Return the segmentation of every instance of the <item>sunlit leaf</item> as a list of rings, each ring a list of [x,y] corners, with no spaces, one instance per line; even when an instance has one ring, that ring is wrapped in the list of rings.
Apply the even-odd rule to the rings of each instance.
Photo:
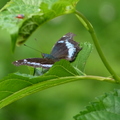
[[[6,4],[1,10],[0,15],[0,26],[2,29],[6,29],[11,35],[12,41],[12,47],[14,51],[16,40],[18,45],[19,45],[25,42],[32,33],[39,27],[44,23],[52,19],[61,15],[72,13],[75,11],[75,7],[77,3],[80,0],[12,0]],[[21,19],[15,16],[21,15],[20,14],[24,15],[23,19]]]

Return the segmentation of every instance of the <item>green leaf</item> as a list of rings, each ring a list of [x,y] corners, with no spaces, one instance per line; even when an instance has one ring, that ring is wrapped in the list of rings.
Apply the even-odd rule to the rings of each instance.
[[[86,110],[82,111],[77,115],[73,118],[75,118],[75,120],[120,120],[120,90],[118,90],[120,89],[116,90],[112,93],[107,93],[103,96],[97,98],[98,101],[96,102],[91,103],[91,105],[86,107]]]
[[[13,51],[17,40],[17,44],[19,45],[25,42],[32,33],[39,27],[44,23],[52,19],[61,15],[69,14],[74,12],[75,11],[75,7],[77,3],[80,0],[12,0],[6,4],[0,11],[0,27],[3,29],[5,29],[11,34],[12,42]],[[23,14],[25,16],[23,19],[19,19],[15,17],[18,15],[20,15],[19,14]]]
[[[76,58],[76,59],[72,64],[78,72],[79,73],[81,74],[79,75],[83,74],[83,71],[84,73],[86,63],[91,52],[93,47],[92,44],[91,44],[87,42],[83,43],[82,43],[79,45],[83,48],[82,49]]]
[[[38,91],[46,89],[50,87],[51,87],[65,83],[76,80],[78,80],[78,77],[76,77],[78,74],[75,69],[71,66],[69,62],[65,60],[61,60],[61,61],[55,63],[55,65],[45,74],[41,76],[35,76],[23,74],[15,73],[17,74],[11,74],[0,81],[0,108],[1,108],[16,100],[17,100],[23,97]]]
[[[55,63],[52,68],[49,69],[46,73],[41,76],[35,76],[24,74],[17,73],[13,74],[11,74],[0,81],[0,108],[1,108],[9,104],[14,101],[19,99],[23,97],[36,92],[39,91],[55,86],[69,82],[75,81],[81,79],[87,79],[85,78],[87,77],[83,78],[84,73],[83,75],[82,71],[81,74],[78,72],[78,68],[77,71],[75,66],[73,67],[71,63],[69,61],[65,60],[60,60],[60,61]],[[80,55],[84,54],[80,52],[77,57],[82,59],[82,57],[84,58],[80,63],[83,67],[82,68],[86,66],[81,63],[81,62],[85,63],[88,58],[88,57],[82,56]],[[30,75],[31,74],[34,72],[33,69],[34,68],[29,67],[30,71]],[[82,45],[85,46],[82,51],[85,52],[87,43],[86,45],[86,43]],[[79,62],[74,62],[74,64],[72,64],[77,66],[77,63],[79,63]],[[38,75],[39,74],[43,73],[41,71],[38,73],[38,70],[37,73]],[[104,80],[104,78],[100,78],[100,80]],[[80,76],[79,75],[82,75],[80,79]],[[93,78],[91,79],[96,79],[94,78]],[[88,54],[86,55],[88,56]]]
[[[60,61],[55,63],[53,67],[50,69],[48,73],[44,74],[45,75],[54,75],[58,77],[62,77],[71,76],[79,75],[78,74],[75,69],[71,66],[70,62],[69,62],[65,60],[60,60]]]
[[[112,78],[109,78],[97,76],[78,76],[78,72],[73,68],[69,62],[65,60],[61,60],[61,61],[55,63],[53,66],[48,72],[41,76],[35,76],[24,74],[17,73],[13,74],[11,74],[0,81],[0,108],[1,108],[17,100],[26,96],[42,90],[55,86],[62,84],[79,80],[84,80],[84,79],[104,81],[115,82]]]

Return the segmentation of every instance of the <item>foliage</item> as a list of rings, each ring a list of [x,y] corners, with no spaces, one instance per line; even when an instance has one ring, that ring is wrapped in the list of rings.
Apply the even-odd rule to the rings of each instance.
[[[30,1],[22,0],[12,0],[6,4],[0,11],[0,28],[5,29],[10,33],[12,42],[12,51],[16,50],[15,49],[16,44],[19,45],[23,44],[31,35],[38,28],[43,24],[52,19],[62,15],[73,13],[76,15],[79,20],[83,25],[89,32],[92,38],[99,55],[105,66],[110,73],[112,77],[102,77],[98,76],[86,75],[84,72],[86,62],[92,50],[92,45],[88,42],[80,44],[83,48],[73,63],[69,63],[68,61],[62,60],[58,62],[55,63],[52,68],[44,74],[40,76],[36,76],[25,74],[15,73],[11,74],[4,78],[0,81],[0,108],[1,108],[13,102],[14,101],[31,94],[51,87],[66,83],[71,82],[78,80],[83,80],[90,79],[102,81],[106,81],[116,83],[120,83],[120,80],[118,76],[111,67],[107,61],[102,51],[97,38],[93,27],[89,21],[79,12],[75,8],[78,1],[79,0],[28,0]],[[88,106],[86,111],[81,112],[77,116],[73,117],[77,120],[95,120],[104,119],[116,119],[116,120],[120,118],[119,113],[119,90],[117,90],[113,93],[107,93],[107,94],[103,96],[98,98],[98,102],[93,102],[89,107]],[[19,15],[23,15],[24,17],[22,18],[18,18],[17,16]]]
[[[44,23],[47,22],[47,21],[64,14],[73,13],[75,9],[75,6],[78,0],[70,1],[72,0],[52,0],[54,1],[46,0],[43,1],[39,0],[32,0],[28,1],[22,0],[13,0],[4,6],[4,8],[0,11],[2,11],[0,15],[0,24],[1,28],[6,29],[8,30],[11,35],[12,41],[12,47],[14,51],[16,40],[18,45],[19,45],[26,41],[27,38],[39,27]],[[20,14],[23,14],[25,17],[21,20],[22,19],[18,20],[17,18],[15,19],[16,16]]]
[[[83,45],[83,51],[80,53],[83,55],[85,51],[85,54],[83,58],[82,59],[80,54],[77,59],[73,64],[74,64],[78,63],[79,59],[81,59],[81,63],[80,61],[78,66],[75,66],[75,69],[73,66],[72,67],[68,61],[62,60],[58,62],[56,62],[52,68],[47,72],[44,75],[40,76],[36,76],[24,74],[17,73],[11,74],[0,81],[0,86],[2,86],[0,89],[0,108],[16,100],[33,93],[38,91],[43,90],[50,87],[65,83],[75,81],[81,78],[77,76],[79,75],[83,75],[83,72],[85,64],[82,63],[85,63],[90,53],[92,47],[91,44],[86,43],[84,44]],[[80,72],[79,67],[80,66],[82,68]],[[89,45],[89,49],[88,47]]]
[[[74,117],[75,119],[76,120],[114,120],[112,119],[119,120],[120,118],[120,109],[118,107],[120,104],[120,90],[116,90],[112,93],[106,93],[105,95],[98,97],[96,102],[92,102],[89,106],[86,107],[86,110],[80,112],[80,114],[79,114]]]

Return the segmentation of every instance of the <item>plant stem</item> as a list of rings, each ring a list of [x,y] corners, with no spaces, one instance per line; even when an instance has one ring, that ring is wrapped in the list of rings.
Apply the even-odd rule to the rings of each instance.
[[[84,26],[89,32],[92,38],[98,53],[102,61],[111,75],[112,75],[116,82],[120,82],[119,76],[116,74],[108,62],[104,55],[102,51],[99,43],[96,35],[93,27],[90,23],[81,13],[76,10],[75,13],[78,18],[82,23]]]

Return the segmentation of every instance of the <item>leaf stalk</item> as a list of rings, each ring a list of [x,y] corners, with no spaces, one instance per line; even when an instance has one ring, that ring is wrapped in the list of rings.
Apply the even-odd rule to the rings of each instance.
[[[94,44],[101,59],[107,69],[112,76],[118,84],[119,82],[120,84],[120,78],[119,77],[112,68],[105,57],[105,56],[102,51],[102,50],[98,41],[98,39],[96,35],[93,27],[89,21],[78,11],[76,9],[75,13],[78,18],[80,21],[89,32],[93,40]]]

